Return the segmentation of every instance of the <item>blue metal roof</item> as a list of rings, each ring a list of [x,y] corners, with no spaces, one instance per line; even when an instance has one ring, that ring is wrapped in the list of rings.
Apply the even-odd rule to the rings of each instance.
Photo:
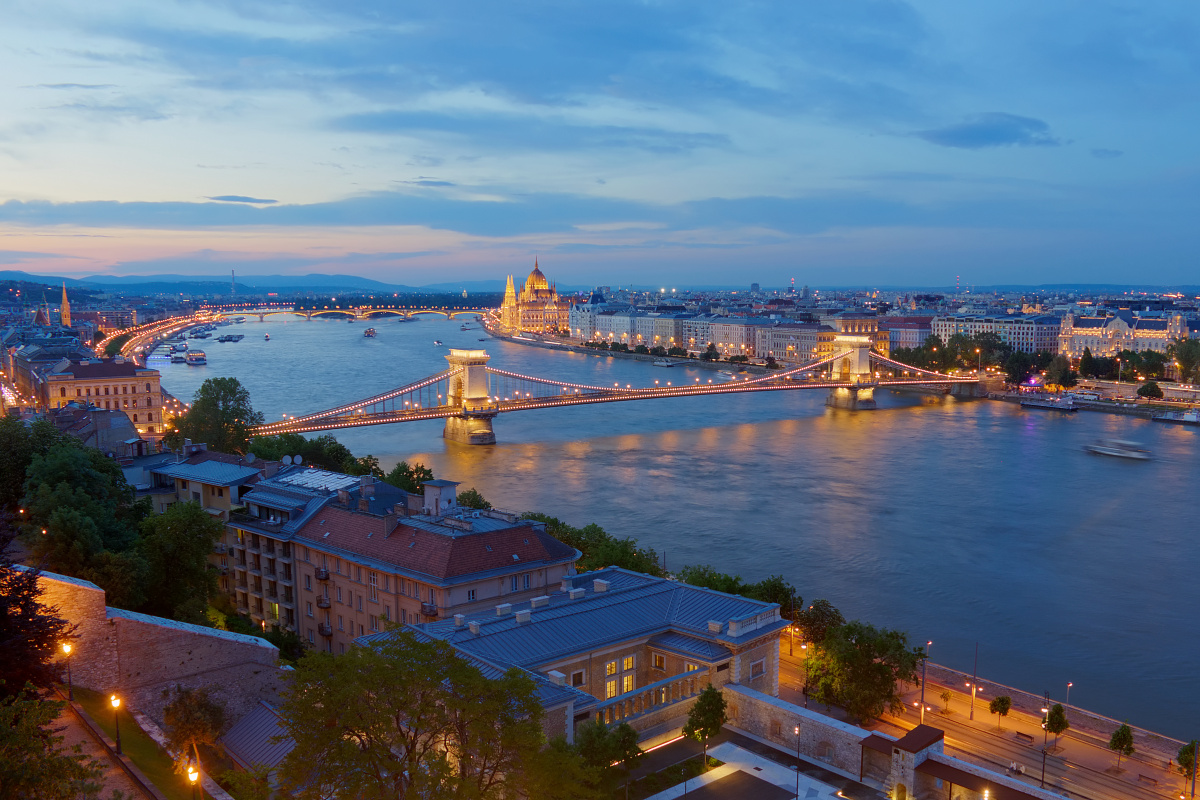
[[[261,701],[259,705],[238,720],[228,732],[220,738],[230,756],[244,769],[251,770],[260,765],[266,765],[273,771],[294,747],[294,741],[286,736],[278,713],[269,705]],[[274,741],[274,737],[282,737],[280,741]]]
[[[307,497],[302,498],[256,488],[242,497],[242,501],[246,503],[252,503],[274,509],[290,511],[302,508],[308,503],[311,498]]]
[[[258,469],[210,460],[198,464],[176,463],[150,468],[151,473],[170,477],[176,479],[191,480],[208,485],[227,486],[240,485],[259,475]]]
[[[673,652],[680,655],[694,657],[705,662],[715,662],[724,660],[732,656],[732,651],[722,645],[684,634],[671,632],[657,635],[650,639],[649,644],[657,648]]]

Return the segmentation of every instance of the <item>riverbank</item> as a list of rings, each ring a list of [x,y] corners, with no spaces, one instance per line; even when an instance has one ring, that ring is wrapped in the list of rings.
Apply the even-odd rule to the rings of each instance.
[[[1074,398],[1074,402],[1078,409],[1082,410],[1137,417],[1144,419],[1152,419],[1161,414],[1180,410],[1189,406],[1161,404],[1150,401],[1124,402],[1097,400],[1085,400]],[[987,398],[1004,402],[1017,403],[1030,395],[1026,394],[1008,392],[988,393]]]

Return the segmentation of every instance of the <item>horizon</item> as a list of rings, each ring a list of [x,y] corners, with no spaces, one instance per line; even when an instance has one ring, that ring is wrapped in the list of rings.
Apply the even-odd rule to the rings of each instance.
[[[231,270],[252,274],[340,273],[411,286],[526,275],[536,257],[559,285],[635,284],[651,273],[660,284],[730,285],[730,274],[766,286],[797,284],[933,287],[1129,284],[1152,268],[1158,287],[1195,282],[1197,170],[1193,148],[1200,9],[1163,3],[1045,6],[1035,3],[857,0],[799,8],[627,4],[620,9],[474,5],[470,13],[368,2],[349,10],[301,0],[287,5],[124,1],[107,5],[25,6],[10,12],[0,36],[7,120],[0,128],[0,159],[8,178],[0,196],[0,267],[73,278],[186,272],[223,281]]]

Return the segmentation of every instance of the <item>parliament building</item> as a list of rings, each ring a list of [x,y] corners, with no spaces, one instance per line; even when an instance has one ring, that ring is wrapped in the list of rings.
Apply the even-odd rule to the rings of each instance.
[[[519,293],[515,289],[513,277],[508,276],[505,294],[500,313],[500,320],[503,327],[514,332],[553,333],[569,328],[568,315],[571,305],[570,301],[561,297],[540,270],[535,259],[535,268],[529,275]]]

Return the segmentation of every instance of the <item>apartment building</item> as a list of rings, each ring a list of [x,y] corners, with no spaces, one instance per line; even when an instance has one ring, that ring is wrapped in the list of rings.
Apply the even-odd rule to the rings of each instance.
[[[139,435],[149,440],[156,440],[166,433],[159,371],[141,366],[134,361],[117,356],[111,359],[96,359],[74,362],[65,358],[37,372],[34,378],[34,389],[38,407],[45,410],[61,408],[72,402],[87,403],[99,408],[124,411],[133,423]]]
[[[833,355],[833,341],[836,333],[832,327],[816,323],[780,323],[770,326],[762,326],[755,331],[756,339],[755,353],[759,358],[770,356],[781,362],[801,364]]]
[[[1061,320],[1057,316],[1041,315],[972,315],[957,314],[934,317],[931,323],[932,333],[945,342],[956,333],[971,336],[982,333],[994,333],[1014,350],[1031,354],[1039,351],[1058,352]]]

